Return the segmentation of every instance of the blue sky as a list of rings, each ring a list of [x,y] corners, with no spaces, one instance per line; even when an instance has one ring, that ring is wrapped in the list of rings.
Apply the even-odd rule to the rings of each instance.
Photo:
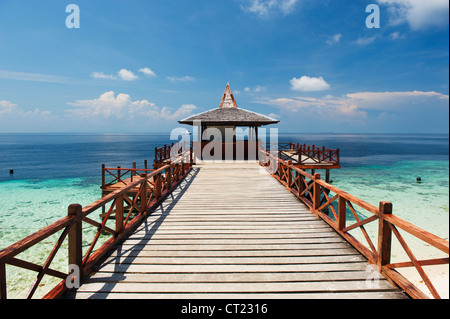
[[[19,1],[0,0],[0,132],[169,132],[178,126],[177,121],[191,115],[218,107],[224,89],[229,81],[239,107],[280,119],[279,132],[393,133],[402,132],[444,133],[449,131],[449,4],[447,0],[226,0],[104,1],[68,0]],[[380,28],[367,29],[365,8],[371,3],[380,7]],[[72,3],[78,5],[80,12],[80,28],[66,28],[66,6]]]

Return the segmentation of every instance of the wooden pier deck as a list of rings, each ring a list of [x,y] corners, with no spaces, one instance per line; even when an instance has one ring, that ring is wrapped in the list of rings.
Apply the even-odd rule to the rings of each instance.
[[[390,298],[406,298],[405,294],[393,286],[369,266],[366,259],[326,223],[311,212],[309,208],[268,173],[266,169],[255,163],[213,164],[196,165],[178,186],[130,236],[115,246],[111,253],[97,264],[78,290],[66,293],[65,298],[100,298],[158,298],[197,299],[232,298],[236,299],[279,298]]]

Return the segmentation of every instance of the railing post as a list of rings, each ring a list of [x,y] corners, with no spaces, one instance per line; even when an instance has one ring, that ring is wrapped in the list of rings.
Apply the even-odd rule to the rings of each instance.
[[[69,265],[75,265],[78,267],[81,278],[83,274],[82,263],[82,210],[82,206],[78,204],[71,204],[68,209],[68,216],[74,216],[74,220],[70,230],[68,234],[68,259]]]
[[[143,182],[140,189],[141,209],[141,214],[146,214],[147,212],[147,181],[145,177],[146,176],[141,176],[144,177]]]
[[[338,219],[337,223],[338,225],[338,229],[341,230],[345,228],[346,222],[346,199],[341,196],[339,196],[338,201]]]
[[[313,195],[314,201],[313,206],[314,210],[317,210],[320,206],[320,185],[316,182],[321,178],[320,174],[314,174],[313,187]]]
[[[136,176],[136,170],[135,172],[136,168],[136,162],[133,162],[132,166],[133,170],[132,172],[131,170],[131,182],[133,182],[133,177]]]
[[[117,176],[118,182],[121,182],[121,166],[117,166]]]
[[[287,189],[291,190],[292,178],[292,171],[290,167],[292,166],[292,162],[291,160],[287,162]]]
[[[102,190],[105,186],[105,180],[106,182],[105,173],[105,164],[102,164]]]
[[[380,272],[381,272],[383,266],[390,263],[391,255],[392,231],[389,225],[389,222],[385,221],[385,215],[391,215],[393,210],[392,209],[392,203],[388,202],[380,202],[379,207],[379,220],[378,243],[378,248],[377,265]]]
[[[116,231],[119,235],[123,230],[123,212],[124,204],[123,206],[124,199],[123,194],[116,199],[115,207],[116,205],[115,223],[116,221]]]
[[[7,294],[6,277],[6,266],[4,262],[0,262],[0,300],[8,299],[7,298]]]
[[[154,190],[156,199],[159,200],[161,197],[161,191],[162,181],[162,177],[161,173],[160,173],[155,176],[154,177]]]

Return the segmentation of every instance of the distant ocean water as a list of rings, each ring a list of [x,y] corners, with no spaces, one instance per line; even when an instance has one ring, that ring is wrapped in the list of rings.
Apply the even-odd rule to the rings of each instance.
[[[167,134],[0,134],[0,250],[67,215],[67,207],[74,202],[86,206],[101,197],[101,165],[130,167],[134,161],[141,168],[146,159],[151,167],[155,148],[172,142]],[[396,215],[420,227],[448,240],[449,226],[449,135],[441,134],[280,134],[279,143],[292,142],[340,149],[342,169],[332,171],[333,185],[376,206],[379,201],[392,201]],[[422,184],[415,183],[418,176],[422,177]],[[15,174],[10,174],[12,168]]]

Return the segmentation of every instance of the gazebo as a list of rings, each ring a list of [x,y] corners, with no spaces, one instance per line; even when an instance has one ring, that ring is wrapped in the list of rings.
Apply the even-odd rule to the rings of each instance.
[[[203,160],[256,160],[258,157],[258,151],[261,146],[261,142],[258,138],[258,127],[279,123],[279,121],[261,114],[246,110],[238,107],[228,82],[222,98],[218,108],[201,113],[179,121],[180,124],[190,125],[194,127],[194,136],[197,135],[197,139],[193,142],[196,157]]]

